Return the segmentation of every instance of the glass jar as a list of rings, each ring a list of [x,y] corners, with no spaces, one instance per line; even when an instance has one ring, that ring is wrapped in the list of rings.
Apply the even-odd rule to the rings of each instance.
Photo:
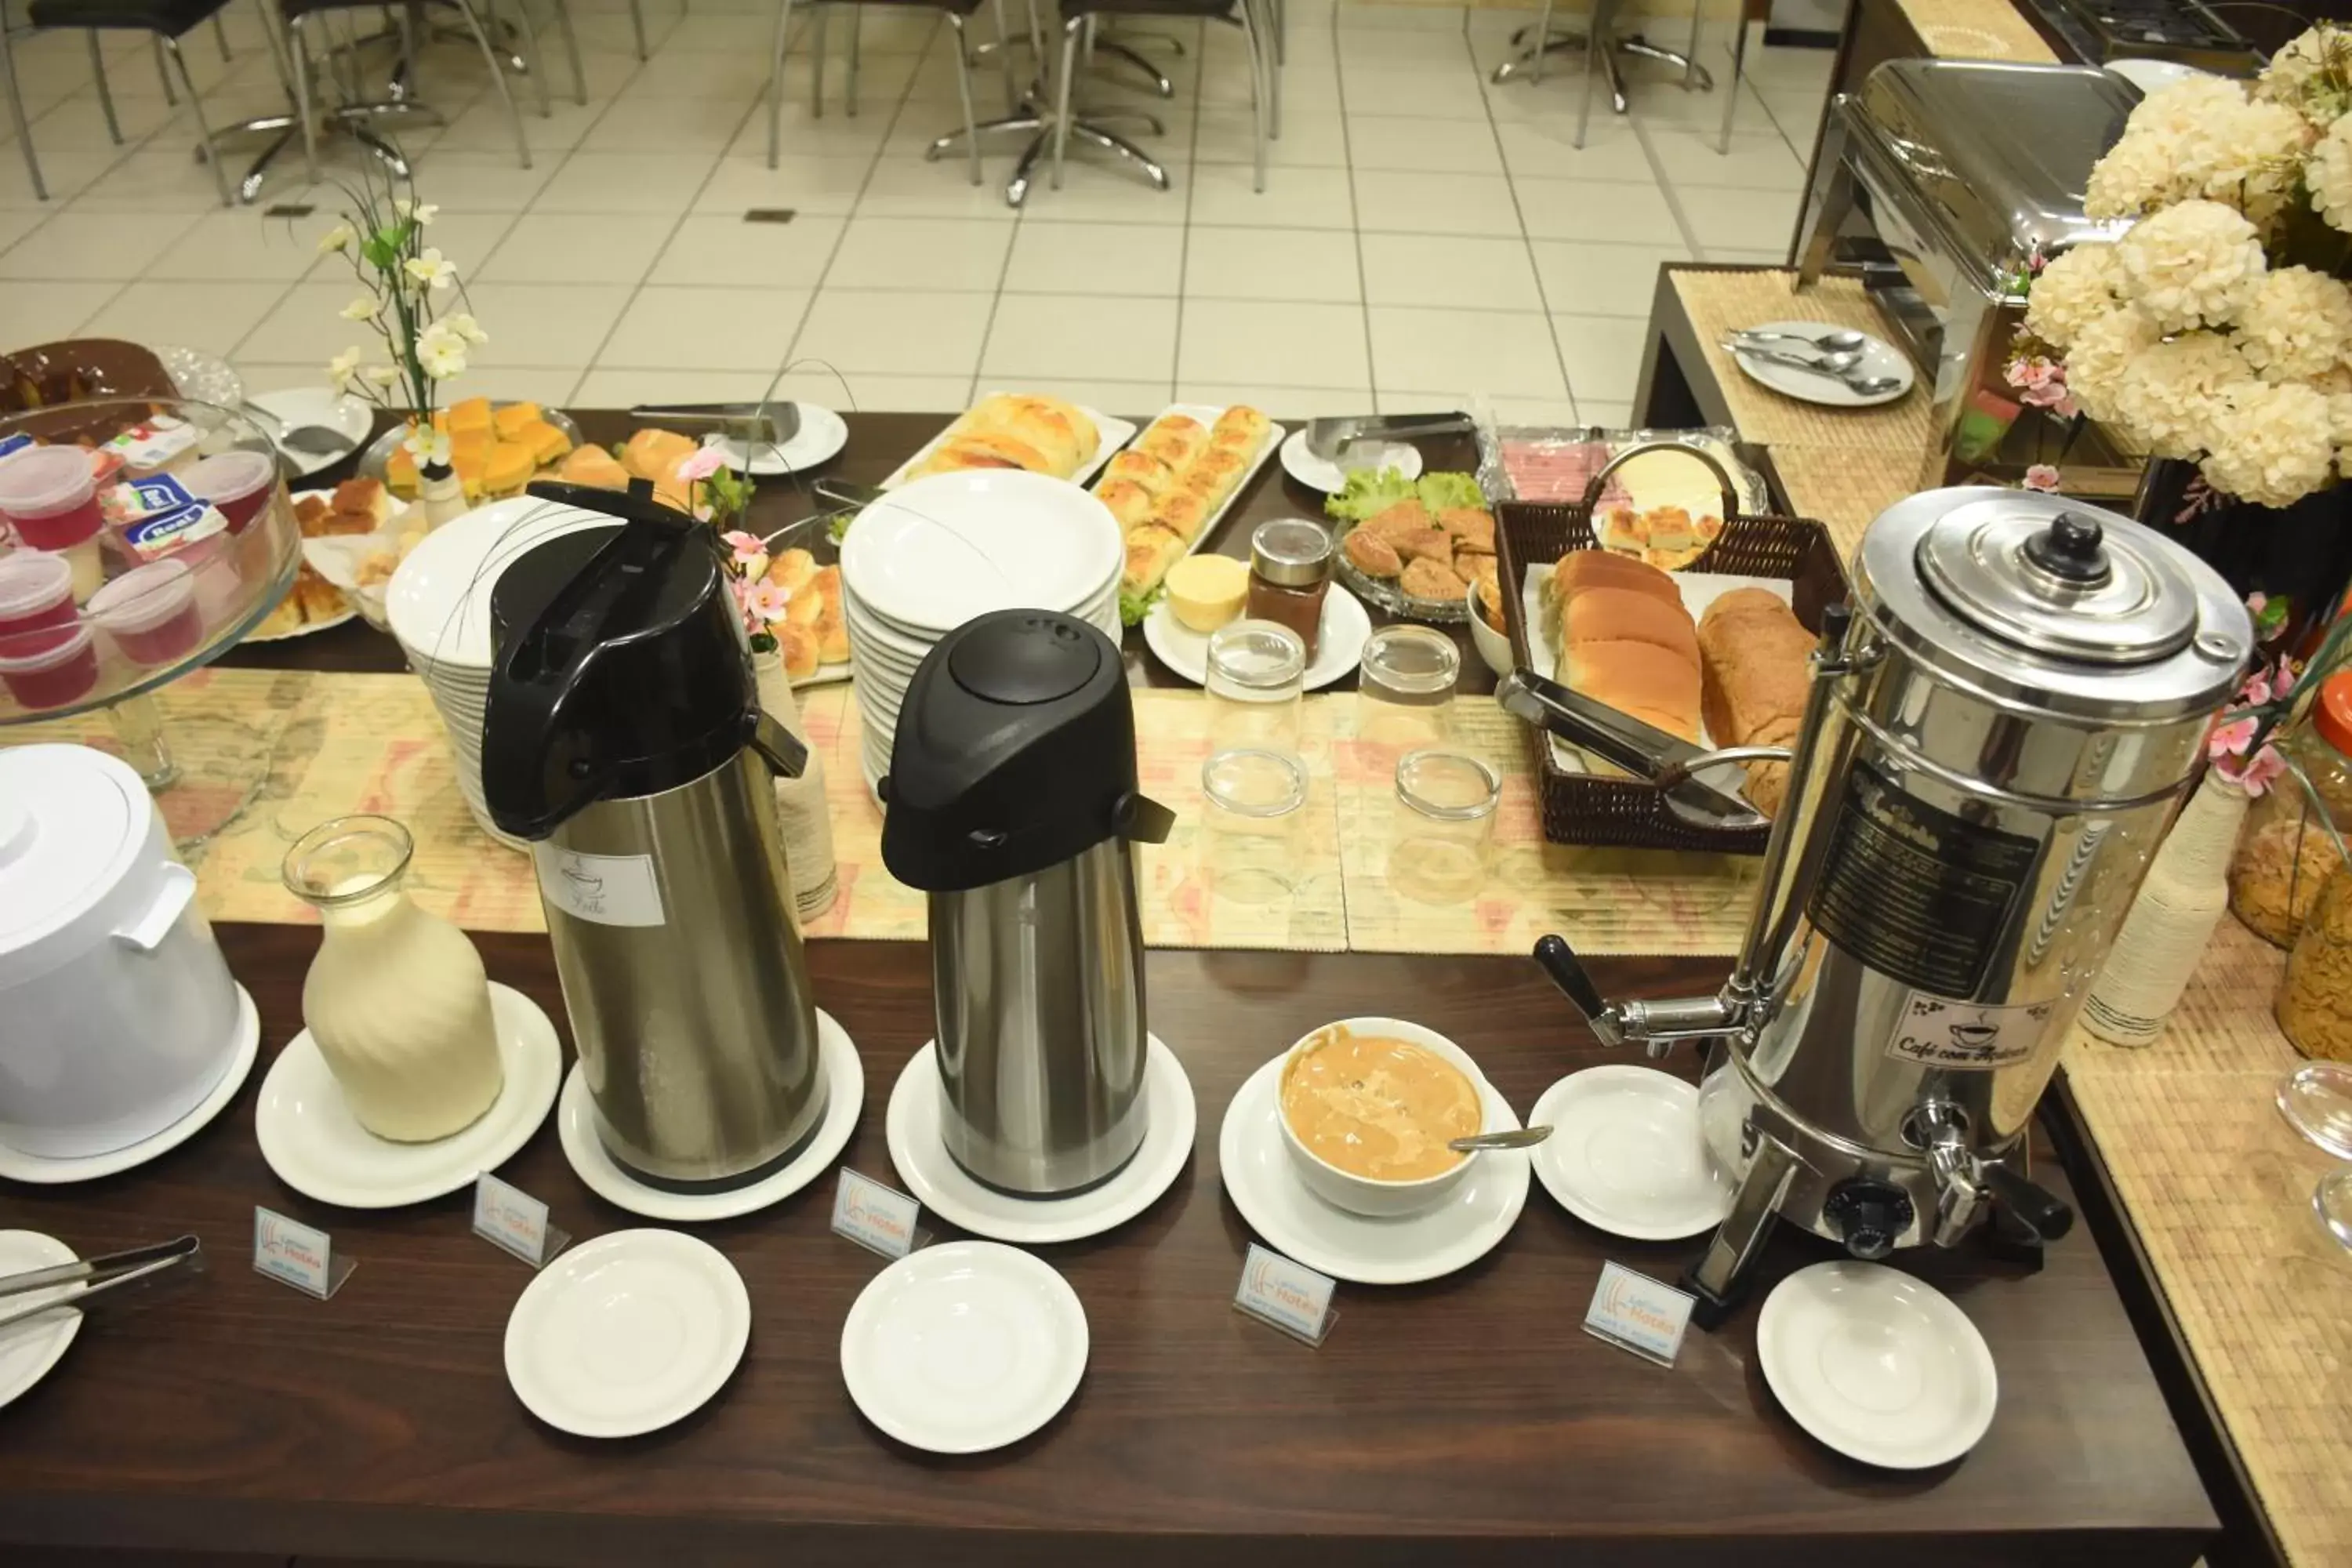
[[[1300,755],[1306,654],[1302,640],[1286,626],[1265,620],[1244,618],[1220,628],[1209,638],[1205,662],[1208,742],[1212,756],[1234,750],[1261,750],[1297,760]]]
[[[1430,904],[1459,903],[1474,898],[1485,888],[1499,793],[1499,776],[1481,760],[1462,753],[1425,749],[1408,752],[1397,764],[1389,879],[1393,889],[1405,898]]]
[[[1358,740],[1401,752],[1444,747],[1451,740],[1451,707],[1461,668],[1460,649],[1451,637],[1424,626],[1393,625],[1377,629],[1366,641],[1359,667]]]
[[[1329,587],[1333,558],[1332,536],[1319,522],[1291,518],[1262,523],[1252,536],[1250,577],[1244,616],[1283,626],[1298,637],[1310,663],[1317,654],[1323,605]]]
[[[2294,766],[2252,805],[2229,871],[2230,910],[2248,928],[2279,948],[2294,946],[2325,882],[2342,861],[2336,834],[2352,829],[2352,670],[2326,679],[2308,712],[2283,732],[2274,743]],[[2326,815],[2324,821],[2312,805],[2315,792]],[[2310,783],[2309,793],[2296,781],[2294,768]]]
[[[355,1119],[370,1132],[394,1142],[423,1142],[450,1136],[474,1122],[496,1101],[503,1087],[503,1074],[485,967],[471,940],[454,924],[417,907],[401,889],[414,846],[401,824],[383,816],[355,816],[331,820],[306,833],[289,850],[281,873],[286,886],[320,911],[323,938],[302,990],[304,1022]]]

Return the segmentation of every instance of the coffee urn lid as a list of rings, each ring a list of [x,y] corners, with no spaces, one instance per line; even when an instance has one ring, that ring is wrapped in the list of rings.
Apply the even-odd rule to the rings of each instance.
[[[169,852],[151,796],[133,768],[119,759],[82,745],[58,743],[0,749],[0,990],[75,956],[123,923],[118,894],[144,886],[142,865]]]
[[[2052,495],[1994,488],[1965,487],[1925,491],[1890,507],[1867,530],[1856,559],[1856,590],[1884,633],[1920,658],[1990,692],[2082,717],[2153,722],[2221,707],[2235,689],[2254,645],[2251,620],[2235,594],[2212,568],[2154,530],[2117,514]]]
[[[1045,869],[1114,837],[1152,843],[1165,838],[1173,816],[1139,793],[1132,706],[1118,650],[1100,630],[1076,616],[1015,608],[982,616],[954,629],[925,656],[905,694],[883,791],[887,810],[881,845],[886,868],[905,885],[930,891],[962,890]]]

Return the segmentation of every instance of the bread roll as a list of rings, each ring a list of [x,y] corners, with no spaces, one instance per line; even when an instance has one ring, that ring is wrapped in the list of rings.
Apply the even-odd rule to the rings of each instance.
[[[1173,468],[1182,468],[1208,446],[1209,430],[1196,420],[1183,415],[1167,415],[1157,420],[1135,444],[1136,449],[1159,458]]]
[[[1759,587],[1727,592],[1710,605],[1696,631],[1704,671],[1703,710],[1708,732],[1717,746],[1793,744],[1803,711],[1810,680],[1809,657],[1816,641],[1778,596]],[[1749,797],[1763,812],[1776,814],[1785,785],[1785,764],[1768,763],[1748,765]]]
[[[1270,431],[1270,421],[1265,414],[1253,406],[1237,405],[1227,408],[1213,424],[1211,432],[1211,446],[1238,452],[1246,460],[1254,458],[1263,446]]]
[[[675,479],[677,467],[698,449],[695,442],[682,434],[657,428],[641,429],[632,436],[622,451],[621,463],[629,474],[652,480],[657,485]]]
[[[1021,461],[1018,467],[1060,478],[1071,478],[1093,458],[1100,440],[1091,420],[1069,403],[1034,395],[997,394],[983,399],[950,426],[950,437],[975,439],[1034,454],[1034,461]],[[926,464],[922,471],[943,471]]]
[[[777,643],[783,668],[788,677],[794,681],[804,679],[816,673],[822,660],[820,637],[814,627],[784,622],[772,625],[770,629]]]
[[[792,548],[780,552],[772,559],[766,574],[767,579],[783,589],[787,595],[796,594],[818,575],[819,570],[812,552],[803,548]]]
[[[1129,593],[1141,593],[1156,586],[1171,563],[1185,552],[1187,540],[1164,527],[1148,524],[1130,531],[1127,536],[1127,563],[1123,576],[1123,587]]]
[[[1164,495],[1159,499],[1148,521],[1150,524],[1171,531],[1188,543],[1202,533],[1211,505],[1199,496],[1189,492],[1178,491]]]
[[[1141,485],[1129,479],[1107,479],[1098,484],[1094,493],[1106,505],[1124,531],[1146,521],[1153,509],[1156,498]]]
[[[1249,464],[1244,455],[1230,448],[1213,447],[1199,454],[1183,472],[1179,481],[1181,488],[1200,497],[1213,509],[1223,502],[1238,486]]]
[[[1130,448],[1114,456],[1106,466],[1103,481],[1128,480],[1155,498],[1164,494],[1173,486],[1175,475],[1172,466],[1151,454]]]
[[[1698,640],[1688,614],[1679,604],[1668,605],[1633,589],[1601,587],[1584,590],[1571,597],[1562,621],[1561,638],[1569,647],[1581,642],[1641,641],[1660,647],[1697,668],[1701,659]]]
[[[1700,739],[1701,676],[1697,663],[1654,643],[1631,640],[1591,640],[1571,644],[1563,651],[1560,667],[1562,681],[1579,692],[1696,744]]]

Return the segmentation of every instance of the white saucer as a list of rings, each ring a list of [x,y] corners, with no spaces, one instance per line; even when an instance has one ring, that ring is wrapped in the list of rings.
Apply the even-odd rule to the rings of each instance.
[[[739,1273],[720,1252],[698,1238],[669,1230],[640,1229],[611,1233],[569,1248],[533,1278],[514,1305],[504,1338],[504,1369],[518,1397],[541,1421],[565,1432],[590,1437],[624,1437],[653,1431],[686,1417],[715,1394],[738,1365],[748,1343],[751,1323],[750,1298]]]
[[[732,1218],[764,1209],[799,1192],[823,1173],[847,1145],[862,1107],[864,1086],[862,1063],[848,1035],[830,1015],[818,1008],[816,1014],[829,1097],[819,1128],[798,1155],[761,1181],[729,1191],[694,1194],[672,1192],[645,1184],[612,1159],[596,1131],[593,1103],[581,1067],[575,1062],[565,1081],[557,1121],[562,1150],[576,1175],[597,1195],[633,1214],[670,1223],[695,1223]]]
[[[58,1362],[78,1335],[83,1319],[79,1310],[69,1310],[0,1332],[0,1406],[7,1405],[37,1384]],[[0,1230],[0,1276],[74,1262],[77,1255],[63,1243],[47,1235],[28,1230]],[[0,1300],[0,1310],[13,1312],[78,1294],[84,1287],[76,1282]]]
[[[939,1453],[977,1453],[1009,1445],[1045,1426],[1067,1403],[1082,1378],[1090,1345],[1086,1313],[1075,1291],[1052,1268],[1026,1253],[990,1241],[964,1241],[931,1246],[892,1263],[872,1279],[852,1306],[843,1329],[840,1363],[849,1394],[862,1414],[886,1434],[911,1447]]]
[[[352,1112],[311,1034],[305,1028],[288,1044],[266,1077],[256,1111],[256,1131],[265,1161],[286,1185],[319,1201],[350,1208],[378,1209],[417,1204],[462,1189],[516,1153],[540,1128],[555,1100],[562,1074],[562,1047],[551,1020],[527,995],[494,982],[489,988],[505,1082],[497,1100],[476,1121],[452,1135],[428,1142],[403,1144],[368,1132]]]
[[[1317,655],[1304,673],[1304,690],[1322,689],[1355,670],[1372,629],[1367,610],[1347,588],[1334,581],[1328,589],[1319,623]],[[1205,684],[1208,638],[1178,622],[1169,600],[1163,595],[1152,605],[1142,625],[1144,637],[1152,653],[1171,671],[1196,684]]]
[[[1775,1396],[1796,1423],[1828,1447],[1866,1463],[1888,1468],[1925,1468],[1958,1459],[1981,1439],[1992,1421],[1999,1394],[1996,1368],[1981,1335],[1957,1305],[1935,1289],[1892,1268],[1846,1259],[1811,1265],[1790,1276],[1767,1298],[1758,1320],[1757,1344],[1759,1366]]]
[[[781,444],[761,443],[751,447],[737,437],[716,432],[704,436],[702,446],[719,448],[730,469],[767,478],[806,471],[835,456],[846,445],[847,430],[841,415],[821,405],[803,402],[797,405],[801,417],[800,428],[791,440]]]
[[[937,1216],[967,1231],[1011,1244],[1040,1245],[1069,1241],[1107,1232],[1144,1211],[1170,1188],[1191,1157],[1196,1127],[1195,1104],[1189,1080],[1174,1053],[1155,1036],[1150,1040],[1145,1092],[1150,1101],[1146,1139],[1124,1168],[1106,1183],[1075,1196],[1055,1199],[1023,1199],[991,1189],[971,1177],[948,1153],[940,1138],[940,1095],[935,1042],[928,1043],[902,1070],[887,1103],[887,1135],[891,1162],[908,1193]]]
[[[210,1124],[239,1092],[257,1058],[260,1032],[257,1012],[248,993],[238,985],[237,1039],[233,1058],[207,1097],[173,1124],[140,1142],[100,1154],[71,1158],[45,1157],[0,1144],[0,1177],[35,1184],[65,1184],[95,1180],[136,1168],[181,1145]]]
[[[1233,1098],[1220,1131],[1220,1164],[1224,1185],[1244,1219],[1268,1245],[1307,1267],[1344,1280],[1374,1285],[1409,1284],[1442,1277],[1476,1261],[1502,1240],[1522,1213],[1528,1184],[1528,1160],[1524,1152],[1486,1152],[1439,1207],[1404,1218],[1377,1219],[1340,1210],[1312,1194],[1299,1180],[1282,1136],[1276,1088],[1284,1057],[1276,1056],[1255,1071]],[[1514,1130],[1521,1125],[1499,1093],[1482,1079],[1486,1131]]]
[[[1556,1131],[1531,1153],[1535,1175],[1567,1211],[1599,1229],[1631,1239],[1664,1240],[1696,1235],[1718,1225],[1728,1209],[1734,1191],[1704,1147],[1696,1088],[1666,1073],[1636,1065],[1611,1064],[1574,1072],[1549,1088],[1530,1112],[1530,1124],[1552,1124]]]
[[[373,424],[373,407],[362,400],[341,395],[322,384],[250,395],[246,400],[284,421],[289,429],[315,426],[335,430],[353,442],[353,453],[367,446]],[[297,476],[307,476],[342,460],[351,454],[321,455],[278,444],[277,449]],[[264,420],[257,423],[274,438],[278,433]]]
[[[1291,477],[1306,487],[1328,494],[1343,489],[1347,471],[1336,463],[1318,458],[1307,450],[1307,427],[1303,425],[1284,441],[1278,451],[1283,467]],[[1417,479],[1423,471],[1423,458],[1419,449],[1408,442],[1382,443],[1376,458],[1360,456],[1353,467],[1376,469],[1386,467],[1397,468],[1406,479]],[[1356,454],[1366,454],[1372,443],[1359,442],[1349,449]]]
[[[1899,384],[1892,390],[1867,396],[1856,394],[1836,380],[1769,363],[1735,349],[1729,351],[1739,368],[1754,381],[1799,401],[1832,407],[1867,407],[1895,402],[1910,394],[1916,375],[1908,356],[1875,336],[1865,334],[1861,358],[1849,374],[1855,377],[1894,377]],[[1793,334],[1809,338],[1844,330],[1834,323],[1799,321],[1764,322],[1748,331]],[[1798,345],[1782,342],[1771,346],[1801,354]]]

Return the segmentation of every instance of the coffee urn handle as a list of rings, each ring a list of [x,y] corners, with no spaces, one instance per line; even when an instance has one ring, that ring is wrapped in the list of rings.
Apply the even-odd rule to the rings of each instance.
[[[1532,955],[1559,989],[1596,1030],[1611,1010],[1567,940],[1556,934],[1548,934],[1537,940]]]
[[[2026,1229],[2041,1241],[2051,1242],[2063,1238],[2071,1230],[2075,1215],[2070,1205],[2036,1183],[1996,1162],[1981,1165],[1978,1173],[1982,1187]]]

